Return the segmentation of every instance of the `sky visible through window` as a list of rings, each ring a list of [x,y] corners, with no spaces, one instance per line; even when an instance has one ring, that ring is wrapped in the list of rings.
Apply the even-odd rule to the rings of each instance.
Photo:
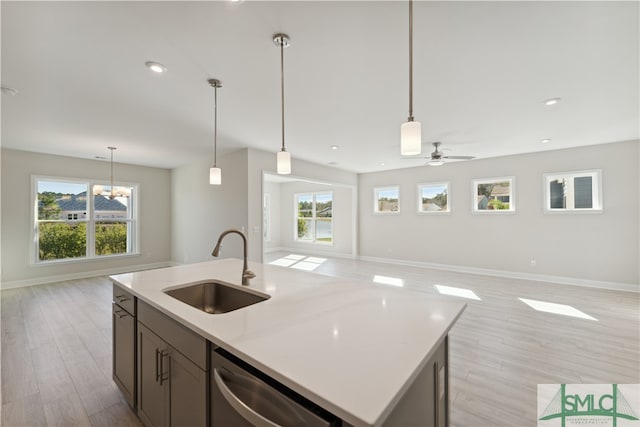
[[[77,195],[87,190],[87,185],[78,183],[59,182],[49,181],[38,181],[38,193],[48,192]]]
[[[427,198],[433,198],[439,194],[444,193],[446,193],[446,186],[444,185],[437,185],[435,186],[426,186],[422,187],[422,197]]]
[[[398,197],[398,190],[396,189],[389,189],[387,190],[378,190],[377,192],[378,198],[383,198],[394,199]]]

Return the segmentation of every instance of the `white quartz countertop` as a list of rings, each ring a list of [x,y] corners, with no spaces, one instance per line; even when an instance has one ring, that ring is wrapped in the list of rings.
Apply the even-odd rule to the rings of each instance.
[[[112,281],[128,289],[135,295],[204,337],[227,350],[353,425],[375,426],[381,425],[465,308],[465,304],[417,291],[390,286],[338,278],[256,263],[250,263],[249,267],[258,276],[251,280],[250,289],[271,296],[268,300],[225,314],[208,314],[166,295],[163,291],[206,279],[216,279],[240,286],[242,260],[225,259],[111,276]]]

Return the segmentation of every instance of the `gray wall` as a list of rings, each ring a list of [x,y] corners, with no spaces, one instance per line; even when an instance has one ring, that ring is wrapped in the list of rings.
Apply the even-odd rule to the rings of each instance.
[[[247,222],[247,150],[241,150],[219,157],[218,165],[222,170],[222,186],[209,185],[210,158],[173,169],[171,178],[172,198],[172,259],[179,263],[192,263],[214,259],[211,253],[220,234],[227,229],[239,229],[246,232]],[[242,239],[236,235],[230,235],[225,238],[223,247],[220,253],[220,258],[242,258]]]
[[[627,142],[447,164],[440,167],[422,167],[359,175],[359,234],[360,256],[477,269],[484,269],[615,283],[630,284],[637,290],[639,279],[639,142]],[[600,214],[543,214],[543,173],[582,170],[602,168],[604,212]],[[471,213],[471,179],[515,175],[517,210],[514,214],[488,215]],[[452,209],[451,214],[421,215],[416,213],[416,183],[450,181],[450,198]],[[401,186],[401,213],[397,215],[373,215],[372,210],[373,187],[396,184]],[[531,260],[536,260],[536,267],[531,266]]]
[[[264,192],[270,194],[270,215],[271,223],[270,225],[271,237],[270,241],[265,241],[263,242],[265,250],[273,249],[281,247],[281,198],[280,194],[281,184],[278,183],[265,181],[264,184]]]
[[[111,177],[108,162],[32,153],[23,151],[2,149],[1,190],[1,239],[2,265],[1,280],[3,288],[27,285],[101,274],[109,274],[168,264],[171,259],[171,223],[170,170],[120,164],[115,164],[115,179],[121,181],[140,183],[139,217],[140,255],[96,260],[85,260],[53,265],[30,265],[31,207],[31,175],[41,175],[54,177],[107,180]]]

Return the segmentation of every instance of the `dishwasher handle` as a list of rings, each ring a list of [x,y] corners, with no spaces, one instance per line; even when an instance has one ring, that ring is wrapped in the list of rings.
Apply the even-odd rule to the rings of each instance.
[[[226,384],[223,379],[218,368],[214,368],[213,372],[215,381],[221,393],[225,399],[236,411],[240,415],[253,425],[257,427],[283,427],[278,424],[266,418],[251,408],[232,392]]]

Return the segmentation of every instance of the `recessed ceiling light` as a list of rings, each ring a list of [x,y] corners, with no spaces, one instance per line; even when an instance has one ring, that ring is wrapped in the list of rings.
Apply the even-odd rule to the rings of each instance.
[[[167,71],[167,68],[163,65],[159,63],[150,61],[149,61],[144,64],[149,68],[149,69],[157,73],[163,73]]]
[[[551,139],[547,138],[543,139],[542,138],[540,142],[544,144],[551,142]]]
[[[337,145],[331,145],[330,149],[331,148],[333,150],[338,150],[339,148],[339,146]]]
[[[380,166],[384,166],[386,164],[384,162],[380,162],[379,164]]]
[[[1,93],[4,95],[15,96],[18,92],[17,90],[11,87],[6,86],[2,85],[3,86],[0,86]]]
[[[544,105],[549,106],[555,105],[556,104],[560,102],[561,98],[551,98],[544,101]]]

